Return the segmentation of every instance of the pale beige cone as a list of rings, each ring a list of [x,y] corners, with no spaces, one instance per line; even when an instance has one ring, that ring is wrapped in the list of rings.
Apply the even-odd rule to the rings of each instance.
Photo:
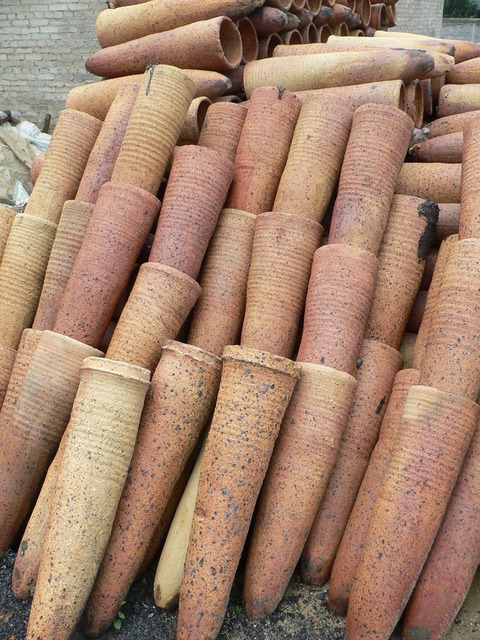
[[[11,373],[16,357],[17,351],[4,345],[0,345],[0,409],[1,407],[5,396]]]
[[[17,349],[23,330],[31,326],[40,296],[46,269],[58,225],[41,217],[18,213],[13,222],[0,267],[0,343],[13,349]]]
[[[191,102],[195,95],[195,85],[180,69],[166,65],[156,65],[145,72],[138,96],[132,111],[112,174],[111,181],[128,183],[141,188],[155,195],[160,185],[170,157],[186,117]]]
[[[14,208],[6,207],[0,205],[0,261],[1,261],[5,248],[11,228],[12,224],[17,212]]]
[[[321,222],[337,184],[350,131],[354,108],[345,100],[327,92],[314,96],[309,96],[302,100],[302,105],[295,129],[285,167],[277,191],[272,211],[306,216],[316,221]]]
[[[438,106],[438,116],[443,117],[476,110],[480,109],[480,84],[464,84],[460,85],[454,84],[445,84],[440,91]]]
[[[26,637],[31,640],[41,637],[57,640],[69,637],[79,621],[105,550],[133,451],[145,395],[149,386],[149,371],[123,363],[88,357],[82,365],[80,382],[67,432],[64,451],[42,555]]]
[[[177,604],[183,579],[185,562],[193,519],[196,499],[203,457],[203,448],[202,448],[177,508],[161,553],[156,570],[154,582],[154,592],[155,604],[162,609],[171,609]]]
[[[188,337],[188,343],[198,346],[217,355],[221,355],[225,346],[238,343],[244,315],[247,282],[252,252],[256,216],[248,212],[225,208],[220,215],[216,228],[207,251],[199,278],[202,291],[193,311]]]
[[[138,365],[154,371],[158,363],[165,340],[175,338],[200,294],[201,288],[197,282],[175,268],[157,263],[148,262],[141,266],[134,286],[117,324],[107,352],[108,358]]]
[[[43,218],[52,222],[58,223],[65,201],[74,198],[90,154],[102,125],[100,120],[88,114],[72,109],[65,109],[60,114],[39,176],[25,208],[25,213]]]
[[[396,193],[415,196],[436,202],[459,203],[461,198],[461,164],[435,163],[405,163],[400,171],[395,189]]]
[[[33,324],[33,328],[42,330],[53,329],[57,312],[77,255],[85,235],[86,229],[95,205],[77,200],[70,200],[65,203],[53,244],[48,263],[41,293]]]
[[[315,96],[327,92],[348,101],[351,105],[355,109],[364,104],[371,103],[387,104],[405,111],[406,109],[405,86],[403,80],[392,80],[386,81],[338,87],[332,87],[325,89],[308,90],[295,92],[298,98],[303,102],[305,98],[311,95]]]
[[[412,367],[420,370],[428,348],[432,319],[438,299],[446,263],[454,246],[458,241],[458,234],[447,237],[442,243],[438,254],[434,271],[428,294],[422,322],[418,332],[418,336],[415,344]]]
[[[217,103],[209,106],[206,116],[198,141],[198,145],[209,147],[223,153],[232,161],[234,161],[237,148],[246,115],[247,115],[247,109],[243,104],[225,103]]]

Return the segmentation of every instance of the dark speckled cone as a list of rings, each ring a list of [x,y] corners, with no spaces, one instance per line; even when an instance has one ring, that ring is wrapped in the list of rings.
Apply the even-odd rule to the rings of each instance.
[[[398,372],[395,378],[387,408],[383,419],[378,441],[369,460],[368,465],[340,543],[333,565],[330,577],[330,584],[328,596],[330,609],[341,615],[346,615],[349,598],[355,574],[359,564],[366,536],[374,507],[382,486],[385,470],[390,460],[392,450],[400,425],[406,398],[412,385],[418,384],[420,377],[420,371],[413,369],[405,369]]]
[[[124,135],[123,141],[117,157],[111,178],[112,182],[125,182],[136,186],[155,195],[163,178],[166,167],[179,135],[191,102],[195,95],[195,84],[178,68],[165,65],[157,65],[146,71]]]
[[[103,355],[95,349],[65,336],[48,331],[26,330],[14,367],[0,417],[0,498],[1,522],[0,555],[5,551],[22,521],[28,513],[67,424],[79,381],[81,363],[87,356]]]
[[[303,362],[311,362],[325,365],[354,375],[373,294],[379,261],[371,252],[349,245],[334,245],[330,244],[321,247],[315,252],[306,301],[303,332],[297,359]]]
[[[431,640],[441,640],[453,623],[470,587],[480,560],[480,538],[478,534],[480,523],[480,509],[477,498],[480,492],[480,432],[477,424],[477,431],[473,438],[451,497],[445,516],[406,610],[402,636],[407,640],[421,640],[422,637]]]
[[[372,451],[378,438],[378,434],[388,403],[394,379],[403,362],[401,354],[390,346],[374,340],[364,340],[360,354],[361,362],[356,374],[358,385],[345,429],[343,433],[338,456],[302,555],[302,578],[309,583],[322,584],[328,581],[332,565]]]
[[[346,640],[361,640],[375,638],[385,640],[389,638],[413,590],[441,522],[478,420],[479,406],[466,397],[423,386],[413,386],[407,397],[399,431],[385,475],[381,491],[374,508],[361,560],[355,577],[348,608],[346,631]]]
[[[360,247],[377,254],[386,225],[392,201],[397,177],[403,165],[413,130],[413,121],[402,111],[394,107],[378,104],[365,104],[358,108],[355,113],[342,167],[329,235],[329,244],[344,243]],[[377,131],[379,136],[366,136],[366,131]]]
[[[165,344],[161,358],[152,380],[152,386],[147,398],[140,425],[138,437],[124,490],[120,500],[108,546],[86,609],[85,628],[88,634],[96,636],[112,624],[123,601],[140,567],[157,525],[177,482],[205,424],[213,412],[221,373],[221,359],[194,346],[186,345],[170,340]]]
[[[76,193],[90,154],[102,125],[100,120],[88,114],[72,109],[65,109],[60,114],[39,176],[25,208],[25,213],[47,219],[54,223],[58,224],[65,200],[73,199]]]
[[[243,599],[246,612],[250,618],[257,618],[271,613],[280,601],[298,561],[324,492],[340,446],[341,436],[346,424],[357,384],[353,376],[329,367],[301,362],[301,377],[294,392],[282,424],[259,500],[248,555],[244,583]]]
[[[218,151],[201,146],[187,145],[175,149],[171,168],[152,247],[148,261],[161,263],[175,268],[196,279],[209,243],[227,195],[233,175],[233,163]]]
[[[465,126],[463,136],[464,136],[462,170],[461,199],[461,204],[459,220],[459,239],[462,240],[468,238],[480,237],[480,217],[478,211],[478,204],[480,196],[478,181],[480,145],[480,122],[475,120]]]
[[[137,187],[128,184],[108,182],[102,187],[87,229],[84,240],[78,254],[61,303],[58,310],[54,330],[94,346],[99,344],[108,326],[116,304],[127,284],[137,258],[146,240],[159,209],[160,203],[155,196]]]
[[[149,372],[139,367],[101,358],[86,358],[82,365],[80,381],[65,439],[64,451],[58,477],[31,610],[26,637],[30,640],[41,638],[60,640],[70,637],[79,620],[94,582],[107,544],[133,452],[145,396],[149,386]]]
[[[461,163],[452,163],[452,164],[437,162],[430,163],[405,163],[400,171],[395,189],[396,193],[420,197],[435,202],[460,203],[461,197]]]
[[[223,354],[223,371],[215,410],[206,444],[189,546],[185,566],[185,576],[180,595],[177,638],[181,640],[197,640],[217,637],[226,611],[229,596],[255,506],[284,414],[299,375],[299,366],[289,360],[260,351],[243,347],[227,346]]]
[[[251,264],[248,277],[245,313],[240,341],[242,345],[263,350],[285,357],[292,357],[296,343],[298,330],[304,308],[313,255],[319,246],[323,233],[323,227],[316,221],[289,213],[270,212],[260,214],[256,221]]]

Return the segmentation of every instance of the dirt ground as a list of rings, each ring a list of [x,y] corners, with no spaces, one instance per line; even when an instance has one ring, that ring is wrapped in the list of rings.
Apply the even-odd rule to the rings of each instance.
[[[250,622],[241,610],[240,587],[234,586],[230,604],[219,640],[342,640],[344,636],[344,620],[329,611],[326,601],[326,589],[304,585],[298,579],[294,579],[277,611],[261,622]],[[151,570],[143,579],[133,586],[123,609],[125,616],[120,631],[112,630],[103,635],[104,640],[175,640],[176,612],[163,612],[155,607],[152,595],[153,572]],[[24,640],[28,618],[30,603],[15,600],[10,585],[11,573],[15,557],[13,552],[8,552],[0,563],[0,640]],[[480,574],[478,572],[468,597],[453,626],[445,640],[480,640]],[[85,636],[77,632],[71,640],[85,640]],[[392,635],[392,640],[400,639],[399,633]]]

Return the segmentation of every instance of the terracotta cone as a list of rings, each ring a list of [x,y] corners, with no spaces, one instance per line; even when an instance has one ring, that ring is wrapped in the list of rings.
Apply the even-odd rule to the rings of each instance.
[[[413,129],[413,124],[411,118],[398,109],[384,105],[366,104],[356,109],[352,123],[352,128],[346,150],[338,187],[329,234],[329,243],[334,244],[344,243],[360,247],[376,254],[380,246],[391,205],[396,181],[403,164]],[[377,130],[382,142],[374,137],[365,137],[365,132],[373,129]]]
[[[405,163],[401,169],[395,189],[395,193],[414,196],[438,202],[459,203],[461,195],[461,164],[433,163]]]
[[[149,258],[149,262],[158,262],[175,268],[196,279],[209,243],[227,195],[233,175],[233,164],[219,152],[202,146],[186,145],[175,150],[171,169]]]
[[[75,260],[84,239],[87,227],[95,205],[76,200],[70,200],[65,203],[53,244],[46,270],[40,297],[33,324],[33,328],[42,330],[53,329],[58,308],[72,271]]]
[[[333,98],[332,94],[326,93],[304,98],[302,104],[285,167],[278,188],[273,206],[273,211],[300,215],[321,222],[338,181],[352,121],[353,109],[347,102],[340,98]]]
[[[458,234],[459,227],[460,207],[460,203],[439,203],[439,219],[437,227],[437,236],[436,240],[438,245],[449,236],[452,235]]]
[[[247,112],[247,108],[240,104],[226,103],[218,103],[210,105],[198,141],[199,145],[211,148],[226,155],[229,160],[234,161],[237,148],[244,122]]]
[[[463,136],[464,140],[463,151],[461,193],[461,201],[459,221],[459,239],[480,237],[480,219],[475,204],[478,200],[480,193],[475,177],[478,172],[478,156],[480,148],[480,122],[474,121],[465,126]]]
[[[298,98],[303,101],[306,97],[313,95],[317,95],[328,92],[340,98],[349,102],[354,109],[364,104],[371,103],[376,103],[389,105],[400,109],[404,112],[406,109],[405,86],[402,80],[390,80],[392,81],[375,82],[356,85],[350,85],[342,87],[332,87],[325,89],[308,90],[295,92]]]
[[[224,209],[220,215],[214,234],[208,248],[199,278],[201,293],[193,311],[187,341],[217,355],[221,355],[226,345],[235,344],[239,341],[244,314],[248,274],[250,265],[255,227],[255,218],[254,214],[232,209]]]
[[[480,110],[478,110],[442,117],[444,118],[439,118],[428,124],[429,134],[429,139],[448,134],[462,132],[468,123],[479,118],[480,116]]]
[[[361,560],[359,564],[349,601],[346,630],[346,640],[371,638],[373,633],[380,638],[389,638],[414,587],[439,527],[478,420],[479,406],[468,398],[429,387],[413,386],[408,393],[400,426],[390,461],[386,469],[382,488],[374,508]]]
[[[202,430],[214,409],[221,372],[221,359],[196,347],[168,340],[152,380],[152,386],[147,398],[140,425],[139,432],[126,483],[117,511],[109,543],[86,609],[85,618],[85,627],[88,634],[97,635],[112,624],[138,571],[152,536],[177,482]]]
[[[251,263],[248,276],[245,313],[243,323],[240,343],[245,346],[260,349],[285,357],[292,357],[296,343],[298,330],[304,309],[313,256],[320,243],[323,232],[321,225],[313,220],[286,213],[271,212],[258,215],[256,223]]]
[[[403,364],[403,358],[399,352],[386,344],[372,340],[364,340],[356,376],[357,380],[357,387],[339,449],[337,458],[302,554],[302,579],[308,583],[323,584],[328,581],[334,560],[360,485],[368,465],[389,401],[391,391],[395,376]]]
[[[200,294],[201,288],[196,281],[173,267],[156,263],[145,263],[141,266],[134,286],[112,336],[107,353],[108,358],[131,363],[154,371],[160,358],[162,347],[167,339],[175,338]]]
[[[57,229],[57,225],[50,221],[39,217],[26,214],[16,214],[7,242],[0,267],[0,344],[17,350],[23,330],[31,326],[40,296],[50,253]]]
[[[416,146],[413,151],[414,157],[424,162],[461,163],[463,158],[464,140],[463,132],[457,132],[435,137],[432,139],[428,139]]]
[[[257,90],[251,98],[234,161],[234,177],[227,203],[227,207],[244,210],[256,214],[267,211],[271,211],[276,192],[287,158],[301,104],[294,94],[288,91],[280,93],[278,87],[264,87]]]
[[[180,135],[177,141],[177,145],[192,144],[197,144],[206,116],[209,107],[212,103],[210,99],[205,97],[199,97],[193,99],[188,110]]]
[[[356,380],[350,375],[325,366],[301,362],[302,373],[283,421],[281,431],[274,450],[257,508],[248,555],[244,581],[243,600],[247,616],[254,619],[271,613],[277,606],[299,559],[306,539],[324,492],[336,458],[356,388]]]
[[[362,344],[363,336],[374,289],[378,265],[377,257],[367,251],[346,245],[326,245],[315,251],[306,301],[303,332],[297,359],[303,362],[311,362],[325,365],[353,375],[356,370],[357,358]]]
[[[438,102],[438,117],[443,117],[480,109],[480,86],[477,84],[445,84],[440,91]]]
[[[77,624],[98,571],[108,540],[132,455],[145,395],[149,386],[149,371],[131,365],[95,358],[87,358],[82,365],[80,382],[68,427],[64,452],[56,486],[55,497],[44,545],[26,637],[30,640],[45,636],[54,640],[70,636]],[[112,412],[117,418],[112,421]]]
[[[112,182],[124,182],[138,187],[155,195],[163,178],[169,159],[179,135],[190,104],[195,95],[194,83],[178,68],[165,65],[155,65],[145,72],[142,84],[130,117],[111,177]]]
[[[17,351],[4,345],[0,345],[0,408],[2,406],[6,392],[10,377],[17,353]]]
[[[60,113],[52,137],[40,174],[36,182],[25,209],[26,214],[43,218],[57,224],[59,220],[65,200],[74,199],[87,162],[100,130],[102,122],[91,115],[67,108]]]
[[[1,261],[5,248],[11,229],[13,222],[17,213],[14,208],[2,206],[0,204],[0,261]]]
[[[203,468],[200,478],[191,535],[185,563],[185,579],[181,588],[178,621],[178,640],[214,637],[218,633],[226,610],[227,602],[260,489],[265,475],[282,419],[299,375],[299,367],[292,361],[257,350],[241,347],[227,346],[223,354],[223,370],[217,402],[205,448]],[[248,467],[249,483],[241,481],[244,472],[236,469],[240,458]],[[228,511],[234,514],[231,518],[216,518],[214,513]],[[240,431],[237,426],[240,415],[243,427]],[[198,557],[204,557],[204,563],[198,564]]]
[[[88,226],[83,243],[79,251],[57,313],[54,330],[94,346],[98,345],[107,328],[116,304],[126,286],[136,260],[152,226],[158,212],[160,204],[156,197],[137,187],[127,184],[109,182],[102,187]]]
[[[365,333],[366,337],[384,342],[397,350],[400,346],[422,277],[430,247],[435,240],[438,211],[433,204],[415,197],[396,195],[393,200],[385,231],[378,255],[379,265],[374,294]]]
[[[95,204],[101,186],[110,180],[112,173],[132,110],[139,92],[140,82],[131,82],[123,85],[117,91],[109,109],[89,157],[81,180],[75,198],[81,201]]]

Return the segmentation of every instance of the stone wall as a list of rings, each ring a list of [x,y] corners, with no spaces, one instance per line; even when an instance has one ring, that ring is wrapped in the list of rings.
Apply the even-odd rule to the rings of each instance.
[[[84,64],[88,55],[98,48],[95,32],[95,20],[97,15],[106,5],[99,0],[0,0],[0,57],[2,90],[0,96],[0,109],[10,109],[14,115],[42,125],[45,113],[51,113],[54,120],[62,108],[68,91],[74,86],[95,80],[85,69]]]
[[[440,37],[442,32],[442,20],[444,0],[399,0],[396,6],[398,15],[398,24],[395,30],[422,34],[432,36],[436,36]]]
[[[480,42],[480,19],[445,18],[443,19],[442,36],[446,38],[451,38],[476,42]]]

